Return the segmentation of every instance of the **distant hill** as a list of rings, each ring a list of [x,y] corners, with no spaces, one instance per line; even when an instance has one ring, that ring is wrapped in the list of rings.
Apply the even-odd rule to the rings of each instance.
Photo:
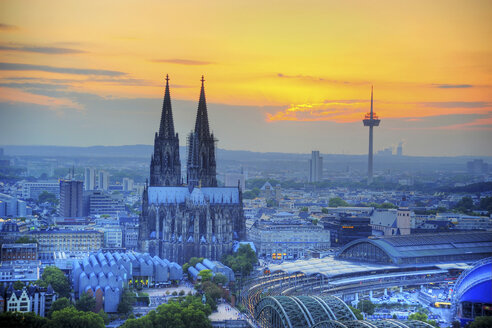
[[[458,192],[464,192],[468,193],[473,192],[485,192],[492,191],[492,182],[481,182],[477,183],[469,184],[465,186],[457,187],[441,188],[441,191]]]
[[[24,156],[47,157],[126,157],[149,158],[153,150],[153,146],[149,145],[135,145],[113,146],[96,146],[84,147],[62,146],[7,146],[1,146],[4,150],[4,154],[7,156]]]
[[[4,151],[6,156],[62,157],[101,157],[150,158],[153,151],[153,145],[140,145],[106,146],[94,146],[86,147],[64,146],[10,146],[12,145],[0,146]],[[249,158],[255,158],[255,160],[269,160],[273,159],[294,160],[302,160],[307,158],[308,154],[274,153],[265,153],[246,151],[217,149],[217,155],[223,159],[228,160],[243,160]],[[186,156],[186,147],[180,146],[180,152],[182,156]]]
[[[148,162],[153,151],[153,145],[137,145],[109,146],[74,147],[70,146],[14,146],[10,145],[2,146],[5,155],[11,157],[43,157],[103,159],[120,158],[139,159]],[[375,166],[380,170],[391,170],[396,169],[412,171],[455,170],[466,172],[466,162],[476,158],[480,158],[492,164],[492,157],[474,157],[469,156],[451,157],[393,156],[374,155]],[[218,162],[231,165],[240,165],[244,164],[264,167],[266,169],[295,168],[303,170],[307,167],[307,161],[310,157],[310,151],[303,154],[272,152],[266,153],[247,151],[217,149],[217,158]],[[358,169],[362,171],[367,168],[367,155],[321,154],[323,158],[323,165],[325,170],[333,169],[337,170]],[[186,162],[186,147],[180,147],[181,160]]]

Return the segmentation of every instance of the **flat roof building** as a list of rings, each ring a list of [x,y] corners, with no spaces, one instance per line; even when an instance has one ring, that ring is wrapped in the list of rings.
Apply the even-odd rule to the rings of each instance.
[[[30,236],[34,237],[39,243],[39,253],[49,253],[57,251],[74,252],[84,252],[97,251],[103,247],[104,237],[103,232],[95,230],[47,230],[43,231],[35,231],[30,233]]]
[[[15,261],[19,260],[26,261],[30,261],[37,260],[38,256],[37,255],[37,243],[32,243],[22,244],[3,244],[1,248],[1,262],[8,261]]]
[[[331,247],[330,238],[330,231],[323,229],[323,225],[316,225],[299,220],[289,219],[278,221],[270,221],[262,220],[255,222],[249,231],[247,239],[255,244],[258,256],[277,260],[288,259],[297,259],[303,257],[308,249],[325,249]]]

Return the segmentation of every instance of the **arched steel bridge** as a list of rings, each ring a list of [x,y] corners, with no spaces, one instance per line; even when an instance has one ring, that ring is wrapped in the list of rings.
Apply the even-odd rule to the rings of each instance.
[[[332,296],[299,296],[295,297],[285,296],[268,296],[261,299],[259,303],[255,306],[254,313],[255,320],[264,328],[429,328],[433,326],[420,321],[407,321],[387,320],[373,321],[369,322],[356,320],[355,316],[350,309],[343,301],[336,297]]]
[[[341,295],[345,293],[350,293],[389,287],[394,286],[401,286],[418,285],[433,282],[440,282],[445,280],[450,275],[442,273],[429,276],[419,273],[415,276],[407,276],[403,275],[395,276],[391,275],[383,280],[376,275],[359,276],[359,282],[340,280],[340,284],[319,274],[307,275],[301,272],[292,273],[276,272],[269,275],[261,276],[257,276],[248,283],[242,291],[242,300],[243,304],[249,311],[250,315],[254,316],[254,309],[256,305],[263,297],[276,295],[289,296],[303,295],[307,294],[314,295]]]

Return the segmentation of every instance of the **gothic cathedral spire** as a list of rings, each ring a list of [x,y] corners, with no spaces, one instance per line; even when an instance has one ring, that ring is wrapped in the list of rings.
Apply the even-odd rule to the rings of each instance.
[[[217,187],[216,172],[215,147],[215,141],[213,134],[210,134],[204,86],[204,78],[202,75],[201,83],[201,89],[196,118],[195,130],[189,134],[188,141],[187,182],[190,189],[200,185],[206,187]]]
[[[177,186],[181,185],[181,166],[179,152],[179,142],[178,133],[175,134],[169,87],[169,78],[166,74],[166,84],[164,96],[160,123],[159,132],[155,134],[154,147],[154,153],[151,160],[150,167],[150,186]]]
[[[174,135],[174,126],[172,110],[171,103],[169,87],[169,77],[170,76],[166,75],[166,82],[164,98],[163,103],[160,123],[159,134],[160,137],[168,138],[172,138]]]
[[[202,81],[200,95],[197,113],[196,117],[195,130],[194,132],[201,137],[210,138],[208,117],[206,101],[204,87],[204,76],[202,76],[201,83]]]

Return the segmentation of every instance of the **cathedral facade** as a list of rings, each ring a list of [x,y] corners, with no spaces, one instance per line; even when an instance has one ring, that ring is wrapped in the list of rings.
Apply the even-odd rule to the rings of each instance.
[[[196,118],[195,128],[188,137],[188,149],[186,185],[181,175],[181,164],[179,150],[179,138],[174,128],[168,77],[166,77],[166,84],[159,130],[154,139],[154,152],[151,158],[150,169],[150,185],[146,185],[142,199],[142,211],[139,224],[139,250],[182,264],[186,262],[192,257],[203,257],[214,260],[220,260],[224,254],[230,253],[235,242],[245,238],[245,224],[243,213],[241,187],[217,187],[215,150],[216,140],[210,131],[208,117],[203,76]]]

